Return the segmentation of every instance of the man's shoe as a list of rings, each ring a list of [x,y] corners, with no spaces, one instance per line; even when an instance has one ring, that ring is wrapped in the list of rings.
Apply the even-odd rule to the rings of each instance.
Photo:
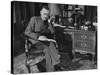
[[[60,64],[56,64],[58,65],[55,65],[55,71],[63,71],[67,68],[66,67]]]

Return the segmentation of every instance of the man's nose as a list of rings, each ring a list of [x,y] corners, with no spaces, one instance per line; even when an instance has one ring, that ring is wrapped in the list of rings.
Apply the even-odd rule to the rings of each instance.
[[[47,19],[49,16],[46,16]]]
[[[45,16],[46,19],[49,17]]]

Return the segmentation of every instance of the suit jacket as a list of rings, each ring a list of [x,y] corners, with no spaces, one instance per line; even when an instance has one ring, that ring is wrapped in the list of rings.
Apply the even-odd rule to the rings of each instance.
[[[40,16],[38,17],[34,16],[36,17],[32,17],[29,22],[27,28],[26,26],[25,35],[31,38],[29,40],[34,44],[38,42],[38,40],[37,40],[40,35],[44,33],[48,33],[46,34],[50,33],[53,34],[54,33],[54,29],[52,25],[47,23],[48,22],[43,22],[42,18]]]

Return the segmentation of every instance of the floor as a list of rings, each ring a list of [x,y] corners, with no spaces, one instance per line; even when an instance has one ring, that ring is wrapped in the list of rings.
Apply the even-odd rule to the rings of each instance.
[[[87,55],[85,56],[86,55],[81,55],[77,54],[77,58],[73,60],[71,58],[69,53],[62,53],[64,52],[60,53],[61,55],[61,62],[65,67],[66,65],[66,69],[63,71],[68,71],[79,70],[83,70],[96,69],[97,67],[96,62],[94,63],[93,64],[90,57],[92,57]],[[21,73],[19,74],[28,73],[28,71],[25,65],[25,53],[23,53],[21,54],[16,57],[15,57],[13,61],[14,61],[14,73],[17,74]],[[37,66],[36,65],[31,67],[32,69],[32,73],[39,73],[40,72]]]

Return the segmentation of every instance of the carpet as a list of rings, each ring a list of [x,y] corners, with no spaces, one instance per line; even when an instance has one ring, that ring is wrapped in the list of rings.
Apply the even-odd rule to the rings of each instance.
[[[80,70],[84,70],[97,69],[97,64],[92,63],[92,61],[87,59],[82,59],[78,58],[74,60],[76,61],[73,62],[68,53],[64,53],[66,54],[61,54],[61,64],[62,64],[67,67],[66,68],[64,71],[69,71]],[[16,57],[15,57],[13,61],[14,61],[13,68],[14,66],[14,74],[27,74],[28,72],[28,70],[25,65],[25,53],[21,54]],[[37,66],[38,65],[35,65],[31,67],[32,71],[32,73],[39,73],[40,72]]]

